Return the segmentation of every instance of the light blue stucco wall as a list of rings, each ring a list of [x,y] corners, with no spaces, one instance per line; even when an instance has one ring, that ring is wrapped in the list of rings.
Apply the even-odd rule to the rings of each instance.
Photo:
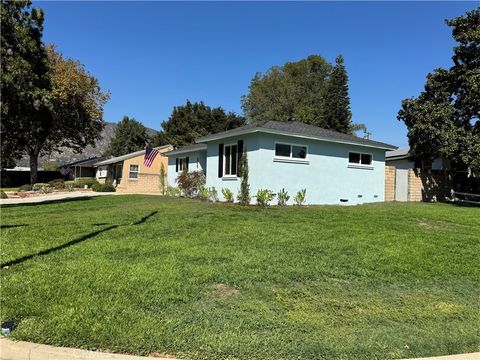
[[[168,186],[175,187],[179,185],[176,183],[176,179],[180,172],[180,171],[176,172],[176,159],[179,158],[189,157],[189,165],[188,167],[189,171],[205,171],[206,167],[206,151],[204,150],[202,151],[197,151],[176,155],[172,156],[168,156],[168,171],[167,176],[168,182]]]
[[[215,186],[221,199],[221,188],[229,188],[236,196],[240,185],[240,179],[227,179],[218,177],[218,143],[226,144],[235,143],[241,138],[248,149],[249,181],[252,198],[252,202],[256,202],[254,196],[258,189],[270,189],[276,193],[284,187],[291,197],[289,203],[293,205],[293,198],[297,191],[303,188],[307,189],[307,204],[356,204],[370,202],[384,201],[385,150],[361,146],[335,143],[274,134],[257,133],[246,136],[228,138],[208,143],[207,154],[207,187]],[[275,142],[281,142],[308,146],[308,164],[302,163],[289,163],[276,161],[274,152]],[[372,154],[373,159],[371,168],[352,168],[348,162],[348,151],[367,153]],[[349,200],[341,203],[341,199]]]

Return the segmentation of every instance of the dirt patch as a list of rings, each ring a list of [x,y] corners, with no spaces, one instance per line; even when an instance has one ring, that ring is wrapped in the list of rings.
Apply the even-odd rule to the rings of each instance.
[[[239,294],[239,290],[233,288],[226,284],[220,283],[214,285],[209,293],[209,296],[213,298],[217,298],[222,299],[237,295]]]
[[[426,229],[433,229],[434,227],[434,226],[426,221],[427,220],[421,219],[423,220],[420,220],[418,224],[422,227]]]

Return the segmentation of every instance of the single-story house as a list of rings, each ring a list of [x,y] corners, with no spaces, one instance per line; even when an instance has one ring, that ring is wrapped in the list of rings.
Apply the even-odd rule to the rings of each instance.
[[[415,163],[409,153],[410,148],[406,147],[391,151],[386,151],[385,166],[386,175],[385,182],[386,201],[428,201],[445,200],[450,198],[453,187],[453,180],[451,175],[448,171],[452,168],[449,161],[444,159],[438,159],[434,160],[429,168],[425,169]]]
[[[90,158],[76,161],[62,166],[68,173],[69,176],[72,180],[78,177],[95,177],[95,164],[105,159],[105,157],[92,157]]]
[[[116,187],[116,191],[120,192],[137,193],[153,193],[161,191],[160,174],[162,163],[166,173],[168,170],[167,158],[164,156],[165,152],[173,150],[173,146],[167,145],[153,148],[159,152],[149,167],[144,164],[145,150],[143,150],[97,162],[95,165],[96,171],[96,177],[99,182],[111,181]]]
[[[385,151],[397,149],[392,145],[337,132],[298,122],[260,121],[234,129],[198,138],[195,145],[182,148],[166,153],[168,160],[168,186],[177,186],[176,181],[178,175],[185,167],[188,171],[201,170],[206,174],[206,187],[215,187],[222,199],[221,188],[228,188],[237,196],[240,187],[239,166],[240,158],[244,152],[247,156],[249,169],[249,184],[253,203],[258,189],[269,189],[276,193],[282,189],[288,191],[290,198],[289,204],[293,204],[293,198],[299,190],[306,189],[306,200],[308,204],[354,204],[384,201],[385,179]]]

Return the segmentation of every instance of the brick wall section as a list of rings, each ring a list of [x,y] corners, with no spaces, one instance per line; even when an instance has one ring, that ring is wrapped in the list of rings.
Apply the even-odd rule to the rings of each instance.
[[[427,171],[419,169],[409,169],[408,177],[409,185],[409,190],[408,201],[442,201],[447,200],[450,196],[453,185],[451,177],[443,171]]]
[[[395,199],[395,170],[396,170],[394,166],[385,166],[385,201],[394,201]]]

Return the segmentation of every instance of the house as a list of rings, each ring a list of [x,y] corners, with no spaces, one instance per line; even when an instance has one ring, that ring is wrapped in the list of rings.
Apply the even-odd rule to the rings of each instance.
[[[154,148],[159,152],[149,167],[144,164],[145,150],[143,150],[97,162],[95,165],[96,171],[96,177],[98,181],[103,183],[110,180],[116,187],[116,192],[141,193],[151,193],[160,192],[161,188],[160,177],[161,166],[163,163],[166,173],[168,170],[167,158],[163,156],[167,152],[173,150],[173,146],[169,145],[166,145]]]
[[[62,166],[67,171],[69,176],[72,180],[78,177],[95,177],[95,164],[105,159],[105,157],[92,157],[90,158],[76,161]]]
[[[256,202],[254,196],[259,189],[269,189],[276,193],[284,188],[290,195],[290,205],[297,191],[305,188],[307,192],[307,204],[354,204],[384,201],[385,177],[385,152],[397,148],[388,144],[341,133],[294,121],[283,122],[275,121],[260,121],[235,129],[198,138],[195,145],[182,148],[166,153],[168,160],[168,186],[177,186],[175,179],[184,168],[189,171],[200,170],[205,171],[207,187],[215,187],[221,196],[221,188],[229,188],[236,196],[240,187],[239,162],[243,153],[247,154],[249,169],[249,184],[253,202]]]
[[[453,188],[453,181],[451,176],[448,172],[451,167],[449,161],[444,159],[437,159],[432,162],[431,166],[427,169],[417,166],[410,156],[408,147],[386,152],[385,167],[386,174],[385,183],[386,201],[428,201],[445,200],[450,197],[451,191]]]

